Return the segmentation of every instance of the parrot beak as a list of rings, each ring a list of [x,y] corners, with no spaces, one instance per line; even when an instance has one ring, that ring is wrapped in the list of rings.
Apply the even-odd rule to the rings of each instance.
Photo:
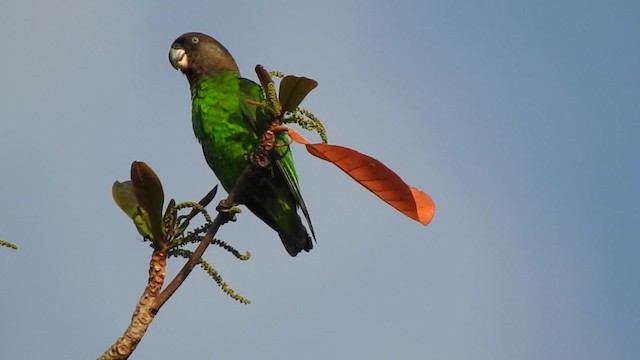
[[[169,54],[169,60],[171,64],[176,70],[180,70],[185,71],[189,65],[188,61],[188,57],[185,50],[181,48],[177,48],[171,47]]]

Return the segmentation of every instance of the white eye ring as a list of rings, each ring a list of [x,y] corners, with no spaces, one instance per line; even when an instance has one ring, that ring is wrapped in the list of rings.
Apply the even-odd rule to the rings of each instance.
[[[199,38],[198,37],[194,37],[191,39],[192,43],[197,44],[199,42]]]

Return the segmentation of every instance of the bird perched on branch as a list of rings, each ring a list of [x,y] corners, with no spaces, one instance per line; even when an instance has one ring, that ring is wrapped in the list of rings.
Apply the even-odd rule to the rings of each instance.
[[[231,189],[247,164],[246,155],[255,150],[261,135],[269,126],[272,120],[269,114],[261,108],[248,104],[247,100],[264,102],[263,90],[258,84],[241,77],[236,62],[224,46],[208,35],[193,32],[181,35],[171,45],[169,57],[172,66],[185,74],[190,86],[192,102],[192,124],[195,135],[202,147],[206,161],[228,193]],[[276,146],[270,155],[271,166],[251,179],[250,183],[241,191],[238,202],[244,204],[258,217],[277,232],[286,250],[292,256],[296,256],[301,250],[310,251],[314,246],[297,210],[301,209],[311,232],[315,237],[307,209],[301,195],[293,160],[286,133],[276,134]]]

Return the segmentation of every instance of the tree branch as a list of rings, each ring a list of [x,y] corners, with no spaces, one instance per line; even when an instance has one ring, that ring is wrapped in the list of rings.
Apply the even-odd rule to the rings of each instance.
[[[142,338],[151,322],[159,310],[181,285],[199,262],[207,248],[211,243],[220,227],[231,219],[233,215],[222,207],[203,238],[191,257],[164,290],[160,291],[164,283],[166,272],[167,249],[154,249],[149,270],[149,281],[136,307],[129,326],[123,335],[112,345],[106,351],[99,359],[103,360],[118,359],[128,359]],[[250,161],[245,168],[234,185],[227,198],[223,201],[225,205],[230,207],[236,205],[242,189],[250,179],[255,169],[259,166]],[[264,138],[260,141],[269,141]]]
[[[112,345],[105,352],[99,359],[103,360],[116,359],[128,359],[139,343],[158,311],[183,283],[200,260],[221,226],[232,219],[233,215],[228,209],[238,204],[243,189],[253,176],[254,172],[270,167],[269,152],[273,149],[275,142],[275,129],[280,124],[281,108],[278,109],[272,120],[269,129],[262,134],[254,152],[248,155],[248,163],[238,178],[227,198],[221,202],[218,208],[218,214],[193,254],[170,283],[161,291],[166,275],[166,262],[169,249],[161,245],[162,249],[154,249],[150,263],[148,283],[136,307],[129,326],[123,335]],[[267,71],[260,66],[256,66],[256,71],[262,80],[273,83]],[[211,201],[215,193],[215,188],[201,200],[200,204],[205,204]],[[276,96],[271,102],[273,106],[280,106]],[[188,221],[196,214],[192,211],[184,221]],[[153,244],[165,244],[168,248],[168,242],[159,241]]]
[[[165,251],[154,249],[150,263],[148,283],[136,307],[129,326],[121,337],[110,347],[105,352],[98,360],[117,359],[127,359],[135,349],[145,333],[158,310],[154,300],[160,291],[164,282],[166,266],[167,252]]]

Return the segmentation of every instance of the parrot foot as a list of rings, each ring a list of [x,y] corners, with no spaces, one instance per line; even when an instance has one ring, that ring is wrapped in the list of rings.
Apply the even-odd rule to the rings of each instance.
[[[227,203],[227,199],[222,199],[216,208],[217,211],[228,216],[227,217],[226,221],[229,221],[233,222],[237,221],[237,217],[236,214],[238,214],[242,212],[240,208],[229,204]]]
[[[220,201],[216,208],[216,211],[221,212],[228,212],[233,206],[233,204],[229,204],[227,199],[224,199]]]
[[[278,125],[280,126],[274,126],[269,129],[274,133],[282,133],[280,132],[288,133],[289,129],[288,127],[283,125]],[[290,137],[287,142],[281,143],[275,143],[274,141],[274,147],[279,147],[288,146],[293,143],[293,141]]]

